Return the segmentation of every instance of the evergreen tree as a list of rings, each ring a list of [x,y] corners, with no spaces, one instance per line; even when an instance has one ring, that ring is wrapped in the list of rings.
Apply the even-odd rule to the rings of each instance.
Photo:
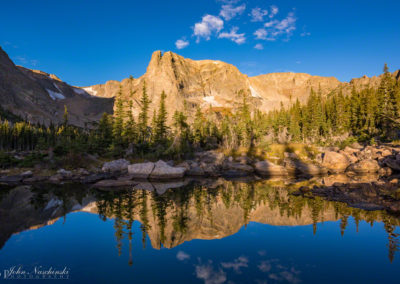
[[[158,142],[163,142],[166,140],[167,130],[167,124],[166,126],[167,120],[167,113],[165,103],[166,95],[164,91],[163,91],[161,95],[159,108],[156,120],[155,127],[155,141]]]
[[[124,125],[124,108],[122,98],[122,86],[120,85],[118,94],[116,100],[116,107],[114,115],[113,124],[113,136],[114,140],[113,143],[115,147],[122,147],[123,145],[123,141],[122,136]]]
[[[140,100],[140,109],[138,125],[139,139],[140,142],[144,143],[148,134],[147,132],[148,122],[148,112],[150,101],[147,94],[146,83],[147,82],[144,82],[142,96]]]

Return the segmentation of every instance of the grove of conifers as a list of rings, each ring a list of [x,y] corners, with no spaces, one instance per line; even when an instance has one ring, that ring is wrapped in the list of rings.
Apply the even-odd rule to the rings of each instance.
[[[166,112],[165,99],[168,94],[162,93],[157,111],[149,113],[150,100],[147,93],[145,83],[140,101],[140,112],[135,116],[132,112],[132,101],[126,103],[121,99],[122,89],[115,99],[114,115],[104,114],[94,129],[78,128],[68,123],[68,110],[65,109],[63,124],[45,126],[30,123],[12,115],[4,110],[0,110],[0,151],[42,150],[53,149],[55,153],[61,155],[71,152],[79,152],[96,153],[102,156],[116,157],[129,155],[135,157],[162,157],[181,158],[195,151],[214,148],[235,149],[239,147],[263,147],[269,143],[299,142],[326,145],[336,144],[345,141],[359,141],[369,143],[377,141],[390,141],[398,138],[400,106],[400,82],[395,80],[385,64],[383,77],[377,89],[367,87],[360,90],[353,89],[350,95],[346,95],[340,90],[324,95],[318,90],[312,90],[305,104],[301,104],[298,100],[294,101],[286,108],[282,105],[280,109],[265,113],[258,110],[248,102],[248,95],[243,91],[236,94],[242,97],[242,104],[236,111],[210,108],[202,111],[198,107],[193,118],[189,118],[187,109],[170,114]],[[172,120],[167,118],[172,115]]]

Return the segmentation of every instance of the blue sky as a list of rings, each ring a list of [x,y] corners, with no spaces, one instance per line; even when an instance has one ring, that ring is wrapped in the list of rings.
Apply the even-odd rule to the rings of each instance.
[[[221,60],[235,65],[244,73],[250,76],[274,72],[294,71],[324,76],[334,76],[343,82],[364,75],[373,76],[381,73],[383,65],[386,61],[392,71],[400,68],[400,1],[390,0],[375,1],[369,0],[334,1],[294,0],[238,0],[228,1],[214,0],[186,1],[181,0],[159,1],[48,0],[2,1],[0,13],[0,44],[16,64],[55,74],[68,83],[79,86],[84,86],[102,83],[108,80],[120,80],[129,76],[139,77],[144,73],[153,51],[158,50],[175,52],[189,58]]]

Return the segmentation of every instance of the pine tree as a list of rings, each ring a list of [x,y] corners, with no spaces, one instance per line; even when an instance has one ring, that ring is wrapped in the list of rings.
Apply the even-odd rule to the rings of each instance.
[[[116,109],[114,115],[113,126],[113,130],[114,146],[117,146],[122,147],[123,145],[123,141],[122,136],[124,125],[124,109],[122,98],[122,86],[120,85],[118,94],[116,100]]]
[[[128,144],[137,142],[136,141],[136,126],[134,118],[132,111],[133,105],[132,101],[129,101],[129,105],[128,109],[126,113],[126,122],[124,126],[124,130],[123,135]]]
[[[195,143],[200,144],[201,144],[203,140],[204,124],[204,118],[202,113],[200,107],[197,107],[194,120],[193,127],[193,139]]]
[[[166,138],[167,132],[167,124],[166,126],[167,119],[167,115],[165,103],[166,95],[164,91],[163,91],[161,95],[159,108],[158,113],[156,120],[155,137],[156,142],[164,142]]]
[[[68,123],[68,110],[66,105],[64,105],[64,110],[63,119],[63,123],[64,127],[67,127]]]
[[[146,86],[146,82],[144,82],[143,87],[143,91],[142,96],[140,102],[140,109],[138,125],[139,137],[139,141],[143,143],[146,139],[148,132],[147,134],[148,120],[148,113],[150,101],[147,94]]]

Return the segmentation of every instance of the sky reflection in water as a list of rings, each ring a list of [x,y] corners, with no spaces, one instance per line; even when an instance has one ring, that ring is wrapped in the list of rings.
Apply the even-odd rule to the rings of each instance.
[[[0,271],[15,265],[30,267],[37,265],[58,267],[67,266],[71,271],[69,283],[110,283],[114,282],[127,283],[342,283],[387,283],[396,281],[400,262],[396,252],[398,245],[399,219],[382,211],[367,211],[348,207],[342,203],[325,201],[319,198],[311,199],[290,195],[287,188],[278,183],[262,182],[251,184],[221,181],[211,186],[190,185],[183,188],[169,190],[162,195],[142,190],[116,193],[95,191],[75,186],[67,188],[33,188],[19,187],[2,194],[0,204],[0,239],[3,246],[0,252]]]

